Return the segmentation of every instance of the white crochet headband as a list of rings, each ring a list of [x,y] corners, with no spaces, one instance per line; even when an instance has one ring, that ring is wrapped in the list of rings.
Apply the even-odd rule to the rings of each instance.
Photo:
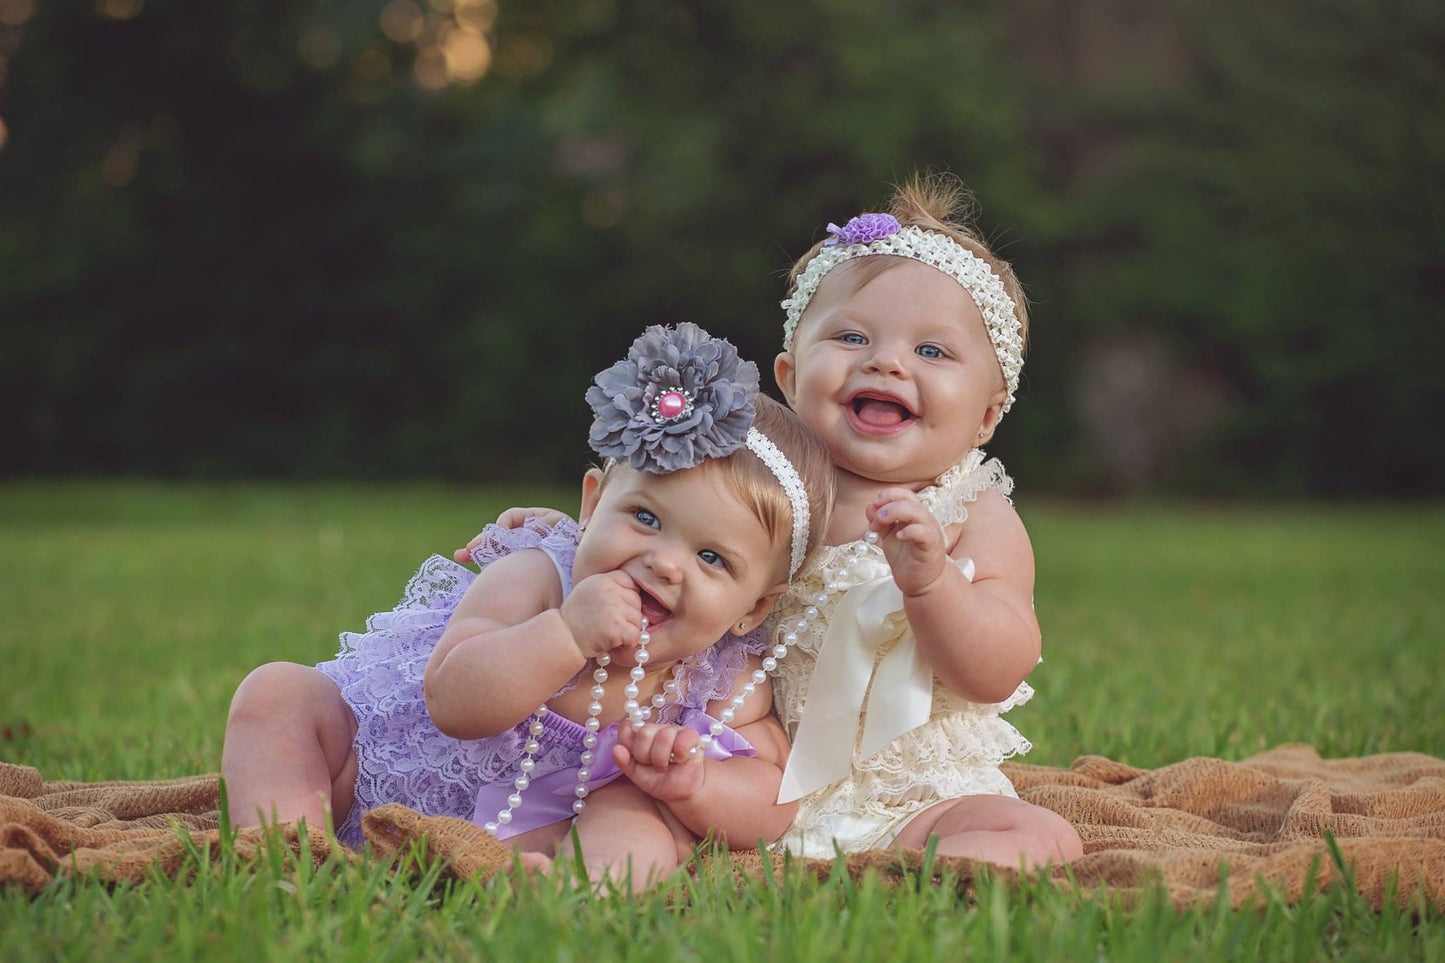
[[[790,351],[798,322],[821,281],[835,267],[851,259],[875,255],[891,255],[913,259],[929,265],[960,282],[979,309],[1005,380],[1008,394],[1002,409],[1006,413],[1014,402],[1022,364],[1023,340],[1014,302],[1007,293],[1002,282],[986,262],[944,234],[915,226],[901,227],[891,215],[867,214],[851,219],[842,229],[830,223],[828,227],[836,236],[813,257],[798,278],[792,296],[780,303],[786,312],[783,348]]]
[[[765,464],[784,490],[792,510],[792,530],[789,580],[795,575],[806,554],[809,536],[810,512],[807,491],[798,473],[786,455],[764,434],[756,428],[750,427],[746,436],[746,446]]]

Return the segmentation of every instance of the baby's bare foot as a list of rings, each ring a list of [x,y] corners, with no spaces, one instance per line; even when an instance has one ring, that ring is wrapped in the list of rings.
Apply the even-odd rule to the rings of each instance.
[[[541,852],[530,851],[522,851],[517,854],[521,870],[529,875],[550,875],[553,859]]]

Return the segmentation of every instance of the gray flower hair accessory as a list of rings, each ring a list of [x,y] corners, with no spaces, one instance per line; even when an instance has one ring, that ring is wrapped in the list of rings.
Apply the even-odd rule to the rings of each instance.
[[[694,467],[705,459],[725,457],[744,445],[755,415],[754,399],[759,389],[759,373],[755,363],[742,361],[729,341],[714,338],[694,323],[682,323],[674,327],[651,325],[633,343],[626,358],[598,374],[585,397],[596,413],[588,438],[597,454],[656,475]]]

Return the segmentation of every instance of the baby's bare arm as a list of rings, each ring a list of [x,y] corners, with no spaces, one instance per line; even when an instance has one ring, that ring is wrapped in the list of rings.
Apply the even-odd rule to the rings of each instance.
[[[1035,571],[1031,545],[1023,523],[1007,500],[993,492],[985,492],[970,507],[969,517],[949,554],[953,559],[972,558],[976,573],[971,583],[955,565],[947,565],[938,579],[917,594],[905,594],[905,610],[921,647],[938,677],[952,690],[973,701],[989,703],[1005,700],[1036,665],[1040,654],[1040,631],[1032,606]]]
[[[485,568],[458,604],[426,666],[423,685],[428,710],[439,730],[456,738],[473,739],[495,734],[520,722],[580,669],[585,661],[557,608],[561,592],[555,568],[543,552],[522,550]]]
[[[756,757],[735,756],[726,760],[704,760],[704,776],[699,790],[689,798],[670,801],[666,804],[682,823],[701,837],[712,831],[729,848],[749,849],[778,839],[792,821],[797,808],[796,802],[780,805],[776,802],[789,747],[783,728],[772,711],[771,683],[764,681],[736,712],[732,725],[757,751]],[[734,683],[739,690],[759,666],[757,658],[752,658]],[[708,709],[716,718],[731,702],[714,702]]]

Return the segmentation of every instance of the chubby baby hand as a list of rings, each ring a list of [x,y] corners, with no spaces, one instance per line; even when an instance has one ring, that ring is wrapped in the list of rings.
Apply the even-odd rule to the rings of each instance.
[[[568,517],[564,512],[545,507],[512,507],[501,513],[494,524],[503,529],[514,529],[522,527],[528,518],[535,517],[545,525],[552,527]],[[456,562],[463,564],[472,563],[472,551],[482,542],[486,531],[476,534],[464,547],[453,550],[453,557]]]
[[[870,530],[878,534],[880,544],[890,565],[896,585],[905,596],[915,596],[923,593],[942,577],[947,565],[945,537],[942,527],[911,490],[895,487],[880,492],[865,510]]]
[[[633,580],[619,570],[592,575],[580,581],[564,599],[558,611],[569,629],[580,653],[587,660],[620,647],[637,645],[642,625],[640,596]]]
[[[635,730],[625,721],[619,728],[618,743],[613,749],[614,759],[621,770],[639,789],[658,800],[672,802],[689,799],[701,790],[706,772],[703,751],[691,752],[699,743],[699,734],[691,728],[649,723]]]

